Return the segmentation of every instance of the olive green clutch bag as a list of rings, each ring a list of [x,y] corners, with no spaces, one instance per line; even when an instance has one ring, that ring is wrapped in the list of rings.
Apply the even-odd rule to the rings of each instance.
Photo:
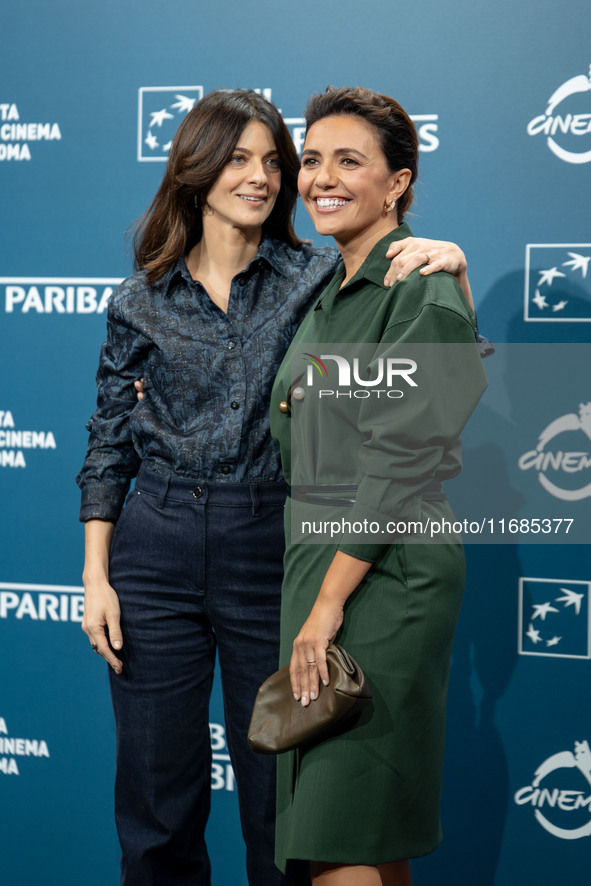
[[[326,653],[329,676],[329,683],[326,687],[320,682],[318,698],[312,701],[305,707],[295,700],[291,686],[288,665],[282,668],[268,678],[260,687],[256,697],[248,734],[248,741],[253,750],[260,753],[275,754],[316,743],[336,730],[340,731],[347,721],[370,701],[371,693],[362,670],[352,657],[341,647],[335,644],[329,644]]]

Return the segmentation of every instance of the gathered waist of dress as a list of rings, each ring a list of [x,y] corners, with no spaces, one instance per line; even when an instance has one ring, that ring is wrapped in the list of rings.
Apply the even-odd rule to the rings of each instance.
[[[356,494],[359,484],[327,484],[325,485],[287,485],[287,492],[292,499],[310,504],[314,504],[330,506],[353,507],[356,502]],[[433,481],[417,493],[425,500],[444,501],[446,498],[442,481]]]

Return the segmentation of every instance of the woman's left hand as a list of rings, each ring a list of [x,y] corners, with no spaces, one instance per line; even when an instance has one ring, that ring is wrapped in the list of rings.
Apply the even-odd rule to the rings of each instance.
[[[467,272],[467,263],[464,253],[457,244],[447,241],[434,240],[422,238],[409,237],[391,243],[386,253],[386,257],[393,259],[385,279],[385,285],[393,285],[396,281],[404,278],[418,267],[423,266],[421,273],[427,275],[439,271],[445,271],[457,277]]]
[[[466,257],[458,245],[452,242],[410,237],[391,243],[386,253],[386,257],[393,259],[384,281],[384,285],[390,287],[420,266],[420,275],[427,276],[442,270],[455,277],[473,311],[474,303],[468,278]]]
[[[325,650],[335,637],[343,621],[343,606],[333,601],[326,601],[319,598],[295,640],[290,665],[290,676],[294,697],[305,707],[311,701],[318,697],[319,679],[327,686],[329,677]]]

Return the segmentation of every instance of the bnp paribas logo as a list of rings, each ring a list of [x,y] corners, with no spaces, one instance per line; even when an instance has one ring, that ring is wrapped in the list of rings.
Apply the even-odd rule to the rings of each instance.
[[[591,659],[591,582],[566,578],[543,578],[525,577],[519,579],[519,646],[518,651],[520,655],[552,658]]]
[[[139,162],[165,162],[168,158],[168,154],[175,134],[179,126],[186,116],[203,96],[203,86],[180,86],[176,87],[140,87],[138,99],[138,143],[137,158]]]
[[[526,244],[525,268],[524,317],[525,322],[591,322],[591,242],[566,243]]]

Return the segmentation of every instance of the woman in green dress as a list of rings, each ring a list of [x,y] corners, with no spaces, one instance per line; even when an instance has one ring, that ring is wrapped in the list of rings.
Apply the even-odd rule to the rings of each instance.
[[[451,533],[441,544],[417,543],[416,522],[441,528],[455,520],[440,485],[461,470],[459,434],[487,384],[475,342],[475,317],[453,277],[440,273],[425,277],[417,271],[388,289],[385,285],[384,243],[411,235],[402,219],[411,202],[418,157],[418,140],[411,120],[396,101],[365,89],[331,89],[311,99],[306,112],[307,132],[299,180],[300,193],[319,233],[333,235],[342,257],[341,266],[303,322],[276,378],[271,408],[271,431],[281,445],[283,468],[293,496],[286,506],[286,550],[282,603],[281,664],[289,663],[294,694],[304,707],[316,698],[320,681],[328,682],[325,649],[335,637],[366,671],[374,698],[352,727],[312,748],[279,756],[276,862],[283,870],[292,858],[310,862],[313,886],[406,886],[411,882],[408,859],[432,852],[441,840],[439,810],[447,686],[452,643],[464,588],[465,566],[461,540]],[[404,529],[416,526],[412,538]]]

